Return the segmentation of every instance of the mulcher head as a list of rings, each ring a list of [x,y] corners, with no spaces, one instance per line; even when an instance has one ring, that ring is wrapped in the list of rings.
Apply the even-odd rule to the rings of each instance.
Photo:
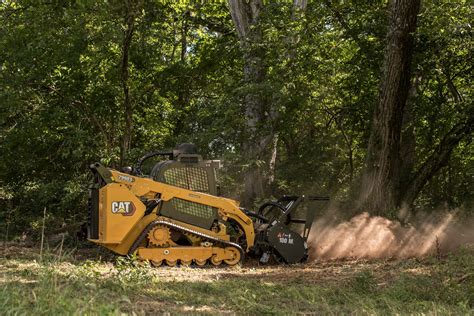
[[[245,210],[246,214],[255,218],[256,242],[253,251],[254,255],[260,256],[260,262],[266,263],[272,258],[278,262],[293,263],[298,263],[306,261],[308,257],[308,250],[307,241],[316,212],[317,208],[317,203],[323,201],[328,201],[329,197],[315,196],[284,196],[277,201],[265,203],[259,208],[258,213],[255,213]]]

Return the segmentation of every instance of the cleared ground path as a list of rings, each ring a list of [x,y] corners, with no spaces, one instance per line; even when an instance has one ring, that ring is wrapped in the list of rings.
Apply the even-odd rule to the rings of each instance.
[[[125,258],[116,258],[94,249],[82,250],[47,250],[41,260],[38,249],[14,244],[8,244],[0,249],[0,314],[42,314],[127,313],[144,314],[160,312],[197,313],[210,313],[221,312],[233,314],[254,313],[318,313],[330,314],[347,313],[368,314],[379,313],[474,314],[474,248],[468,247],[455,253],[421,259],[364,261],[354,260],[322,262],[300,265],[263,267],[250,263],[241,267],[224,268],[208,267],[174,267],[151,268]]]

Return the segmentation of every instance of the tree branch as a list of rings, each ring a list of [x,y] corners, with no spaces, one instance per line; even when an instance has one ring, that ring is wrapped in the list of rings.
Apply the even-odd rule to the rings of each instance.
[[[358,35],[351,27],[347,22],[341,12],[335,8],[332,4],[331,0],[324,0],[324,4],[328,9],[332,11],[336,20],[342,27],[353,41],[357,44],[362,52],[367,58],[372,59],[375,53],[368,47],[370,47],[367,42],[360,38]]]
[[[402,206],[411,206],[425,185],[439,170],[448,164],[450,156],[453,151],[462,140],[468,138],[474,132],[474,107],[471,107],[470,111],[463,122],[461,122],[452,128],[445,136],[430,156],[426,160],[417,172],[415,176],[408,186],[407,189],[403,195]]]

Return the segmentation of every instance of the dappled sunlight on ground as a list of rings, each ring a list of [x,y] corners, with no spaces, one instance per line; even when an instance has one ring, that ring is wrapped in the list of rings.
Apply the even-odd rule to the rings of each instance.
[[[218,267],[211,266],[199,267],[192,266],[176,267],[163,266],[159,267],[149,267],[147,274],[151,277],[162,282],[213,282],[221,280],[231,280],[235,279],[246,280],[259,280],[270,285],[275,283],[282,284],[300,281],[309,284],[315,284],[333,282],[340,282],[351,277],[356,273],[368,270],[382,274],[386,277],[391,275],[395,267],[400,271],[416,274],[430,274],[430,266],[426,265],[422,268],[416,268],[408,267],[402,270],[403,260],[368,260],[364,259],[326,260],[320,259],[306,264],[284,265],[259,265],[257,261],[250,261],[241,266],[228,267],[224,266]],[[67,276],[82,269],[100,279],[114,278],[119,273],[121,268],[113,261],[103,261],[79,260],[75,263],[70,263],[74,259],[63,261],[55,260],[53,255],[51,260],[43,264],[53,269],[60,275]],[[42,264],[38,257],[38,248],[22,248],[22,253],[19,259],[4,261],[0,260],[0,269],[3,273],[12,275],[19,271],[29,271],[29,274],[33,274],[39,270]],[[2,251],[7,258],[18,254],[19,247],[11,245]],[[29,282],[28,277],[24,277],[23,282]],[[81,250],[76,250],[82,259]],[[1,278],[0,282],[4,282],[6,278]],[[147,267],[145,263],[140,265]]]
[[[66,257],[56,251],[48,251],[39,256],[39,248],[7,243],[6,247],[0,247],[0,287],[5,290],[0,292],[0,314],[3,307],[40,314],[53,314],[64,313],[65,307],[70,313],[109,314],[113,313],[152,314],[168,312],[181,313],[216,314],[241,312],[246,314],[263,313],[277,314],[308,313],[317,310],[323,313],[351,313],[355,311],[371,313],[401,313],[412,310],[423,312],[437,311],[464,314],[471,306],[469,294],[474,285],[472,267],[474,248],[436,257],[404,259],[367,259],[317,260],[306,264],[261,266],[255,261],[247,261],[243,266],[227,267],[206,266],[202,267],[153,267],[145,263],[122,257],[107,256],[99,248],[70,250]]]

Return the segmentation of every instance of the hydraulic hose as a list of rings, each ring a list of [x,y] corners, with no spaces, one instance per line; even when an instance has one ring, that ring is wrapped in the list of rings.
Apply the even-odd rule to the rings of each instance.
[[[141,168],[144,161],[150,158],[157,156],[167,156],[170,158],[168,159],[173,159],[173,152],[158,151],[154,152],[148,153],[138,160],[138,161],[135,167],[134,173],[138,176],[142,176],[143,174]]]

